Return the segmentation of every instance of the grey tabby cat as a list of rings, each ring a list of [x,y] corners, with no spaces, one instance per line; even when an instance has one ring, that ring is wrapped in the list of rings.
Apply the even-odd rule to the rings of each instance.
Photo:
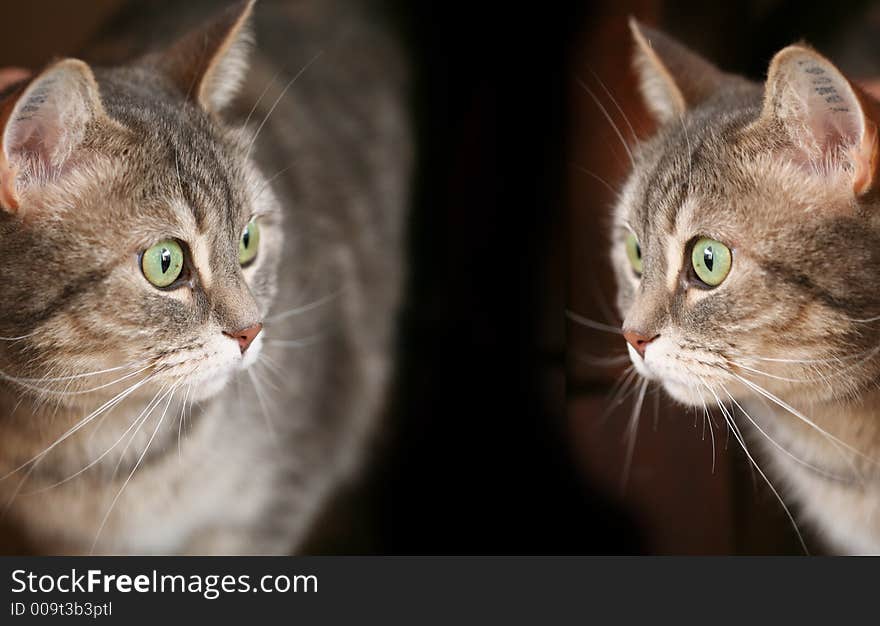
[[[632,23],[636,65],[644,100],[660,124],[657,133],[634,149],[634,166],[615,207],[613,257],[619,288],[618,304],[631,361],[645,381],[657,381],[676,401],[722,413],[738,441],[749,448],[744,432],[764,450],[757,459],[770,462],[772,480],[839,552],[880,553],[880,282],[880,179],[878,175],[878,104],[821,55],[803,44],[786,47],[772,59],[764,86],[722,72],[670,38]]]
[[[383,27],[355,5],[319,1],[234,5],[218,15],[200,15],[201,26],[164,47],[122,65],[100,68],[72,58],[57,61],[6,96],[2,103],[0,169],[0,372],[0,492],[7,516],[37,550],[52,553],[284,554],[298,548],[332,490],[354,470],[383,403],[401,281],[401,235],[411,155],[404,103],[405,74],[401,54]],[[249,61],[252,31],[274,43]],[[98,48],[104,56],[138,48],[121,39]],[[198,2],[167,14],[164,23],[177,21]]]

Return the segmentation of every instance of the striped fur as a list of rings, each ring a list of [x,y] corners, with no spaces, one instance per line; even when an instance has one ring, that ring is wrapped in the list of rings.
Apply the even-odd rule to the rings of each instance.
[[[709,407],[720,421],[724,410],[736,415],[763,453],[757,460],[772,463],[771,479],[785,500],[797,503],[800,518],[810,520],[837,551],[880,552],[880,373],[880,203],[875,192],[860,185],[860,138],[862,116],[871,116],[874,105],[819,55],[803,45],[788,48],[777,56],[765,86],[722,74],[665,35],[634,26],[641,39],[637,66],[643,75],[646,98],[669,98],[649,108],[662,113],[659,131],[635,147],[633,168],[615,209],[612,257],[618,278],[618,305],[625,327],[655,338],[643,357],[630,350],[635,367],[686,406]],[[701,289],[688,276],[690,244],[703,235],[721,241],[733,251],[732,269],[726,280],[714,289]],[[816,75],[842,93],[852,88],[849,107],[816,108],[804,92]],[[630,231],[638,237],[643,255],[644,275],[636,277],[627,259],[623,240]]]
[[[0,471],[0,498],[8,504],[7,519],[20,527],[36,551],[54,553],[118,553],[283,554],[298,549],[330,494],[357,466],[383,404],[401,278],[401,234],[411,158],[404,99],[405,73],[399,50],[378,17],[342,2],[266,3],[240,3],[212,22],[217,3],[141,3],[121,18],[87,55],[104,111],[87,124],[83,140],[53,175],[22,190],[20,212],[0,212],[0,281],[4,286],[0,321]],[[171,291],[156,290],[141,274],[137,254],[167,236],[184,241],[194,269],[191,283]],[[247,221],[257,214],[263,239],[255,263],[240,267],[237,242]],[[243,357],[224,331],[262,320],[264,331]],[[186,29],[221,52],[207,63],[189,54],[195,49],[175,43]],[[258,42],[243,73],[244,53],[251,31]],[[136,384],[140,385],[105,412],[94,411]],[[187,62],[204,66],[188,73]],[[182,75],[196,88],[184,89]]]

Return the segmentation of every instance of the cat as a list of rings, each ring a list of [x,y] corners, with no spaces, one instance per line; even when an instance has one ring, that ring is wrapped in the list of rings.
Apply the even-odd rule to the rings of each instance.
[[[141,3],[111,28],[89,62],[64,58],[5,91],[0,108],[0,284],[0,507],[32,551],[53,554],[287,554],[299,550],[329,497],[358,468],[384,404],[403,275],[402,241],[412,149],[406,109],[406,59],[382,17],[353,2],[252,2],[217,8],[216,3]]]
[[[795,502],[798,517],[812,525],[832,550],[845,553],[880,553],[880,275],[880,189],[878,131],[880,104],[806,43],[788,46],[773,56],[764,85],[724,72],[668,36],[632,21],[634,64],[643,101],[659,125],[656,133],[633,148],[633,166],[614,207],[611,255],[618,287],[617,303],[630,359],[646,385],[655,381],[678,403],[722,414],[735,438],[748,450],[751,442],[760,444],[755,467],[769,466],[766,477],[782,503]]]

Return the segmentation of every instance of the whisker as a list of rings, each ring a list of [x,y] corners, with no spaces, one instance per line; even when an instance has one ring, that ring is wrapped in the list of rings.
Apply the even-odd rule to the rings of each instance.
[[[31,337],[35,335],[36,331],[23,335],[15,337],[0,337],[0,341],[7,341],[12,342],[17,341]]]
[[[177,437],[178,451],[178,461],[182,463],[181,442],[182,431],[186,412],[186,405],[193,385],[187,384],[186,387],[181,405],[181,410],[178,422],[178,433]]]
[[[654,432],[658,432],[659,418],[660,392],[659,387],[655,387],[652,392],[653,400],[653,428]]]
[[[613,197],[617,198],[620,196],[620,192],[612,186],[609,182],[599,175],[594,172],[575,163],[570,165],[579,172],[589,175],[600,183],[610,192]]]
[[[635,384],[638,379],[638,373],[632,365],[624,370],[619,379],[619,383],[616,382],[608,394],[611,398],[607,406],[599,418],[599,422],[604,422],[629,396],[632,390],[636,388]]]
[[[802,535],[793,515],[777,490],[764,472],[759,466],[749,451],[732,415],[729,413],[717,394],[709,385],[700,379],[703,385],[716,400],[717,404],[734,435],[752,465],[761,476],[780,504],[789,520],[805,553],[809,555],[809,550]]]
[[[265,87],[254,103],[242,125],[243,127],[247,127],[255,111],[263,99],[282,72],[282,70],[278,70],[274,75],[267,83]]]
[[[297,339],[282,339],[266,338],[265,341],[267,344],[285,347],[294,347],[292,348],[308,347],[317,344],[326,339],[327,335],[324,333],[314,335]]]
[[[66,385],[64,390],[56,390],[42,387],[24,382],[27,379],[16,379],[0,371],[0,379],[3,379],[35,392],[48,396],[67,397],[71,396],[84,395],[114,386],[139,374],[150,369],[151,365],[146,365],[140,369],[129,373],[112,381],[90,388],[73,391],[69,390],[70,384]],[[68,382],[72,381],[74,377],[69,377]],[[83,376],[77,376],[74,378],[80,378]]]
[[[595,301],[604,317],[606,323],[618,328],[622,326],[622,321],[619,316],[610,308],[596,277],[591,275],[590,285]]]
[[[604,82],[594,70],[590,70],[595,79],[602,88],[621,115],[631,134],[633,141],[638,141],[638,137],[628,117]]]
[[[592,320],[576,313],[570,310],[566,310],[565,314],[567,318],[575,322],[576,323],[586,327],[611,333],[622,335],[623,332],[620,328]]]
[[[278,443],[278,437],[277,432],[269,415],[269,412],[263,397],[264,394],[263,389],[258,380],[251,369],[247,369],[247,373],[254,387],[260,407],[268,429],[274,440]]]
[[[54,444],[29,461],[15,469],[0,479],[3,480],[24,468],[27,464],[31,464],[18,483],[4,506],[2,513],[0,513],[0,519],[5,518],[12,506],[14,502],[19,496],[22,489],[29,479],[39,464],[56,444],[62,442],[58,439]],[[109,406],[104,413],[105,416],[125,398],[123,397]],[[94,412],[91,417],[87,418],[80,423],[83,426],[94,418]],[[29,492],[23,495],[29,495],[34,492]]]
[[[124,365],[71,375],[55,377],[17,377],[4,373],[0,372],[5,377],[9,380],[15,382],[37,383],[54,382],[62,382],[85,378],[97,375],[119,371],[145,364],[148,361],[140,361]]]
[[[854,454],[875,463],[870,457],[822,428],[799,411],[759,385],[737,374],[731,372],[732,375],[748,387],[784,409],[797,418],[810,426],[833,442],[837,443]]]
[[[287,381],[283,371],[271,360],[267,354],[263,354],[261,359],[254,364],[255,366],[262,367],[269,374],[275,377],[282,384]],[[272,390],[279,391],[281,388],[270,380],[267,375],[265,382]]]
[[[134,442],[140,429],[152,415],[154,411],[169,393],[173,389],[174,385],[164,384],[154,395],[144,409],[135,422],[139,425],[131,434],[125,445],[119,453],[119,457],[113,471],[111,481],[115,479],[126,458],[127,451]]]
[[[730,400],[749,421],[774,447],[797,463],[814,471],[828,478],[843,482],[847,482],[844,477],[830,473],[821,468],[810,463],[796,456],[790,451],[773,439],[726,389],[721,387]]]
[[[270,316],[265,319],[265,323],[273,323],[292,316],[300,314],[324,305],[339,297],[344,288],[313,301]]]
[[[649,383],[648,379],[643,379],[637,400],[635,404],[632,412],[628,429],[628,442],[623,474],[621,480],[621,492],[624,493],[629,479],[633,456],[642,407],[646,392]]]
[[[630,361],[629,355],[622,355],[610,357],[604,357],[592,355],[575,354],[573,356],[577,361],[598,367],[614,367],[622,365]]]
[[[268,112],[258,127],[248,147],[245,158],[249,158],[251,152],[256,141],[264,126],[282,99],[293,84],[304,74],[306,70],[322,56],[325,51],[321,50],[306,63],[291,79],[285,86],[271,106]]]
[[[705,411],[705,419],[709,426],[710,435],[712,450],[712,459],[711,474],[714,475],[716,468],[716,447],[712,417],[711,413],[708,409],[704,400],[703,399],[703,404]]]
[[[630,148],[612,117],[596,95],[579,77],[575,77],[577,82],[586,92],[592,99],[612,128],[625,150],[633,167],[636,167],[635,158]]]
[[[167,412],[173,398],[173,392],[180,386],[180,382],[177,385],[171,388],[171,394],[165,407],[165,409],[143,451],[128,476],[112,501],[98,529],[89,554],[93,554],[101,534],[118,500],[136,472],[152,443],[162,424]]]
[[[777,375],[759,370],[728,359],[726,359],[728,365],[740,369],[773,379],[787,382],[798,383],[814,383],[818,381],[815,379],[802,379],[786,377]]]
[[[106,450],[102,454],[82,468],[69,476],[51,485],[32,491],[28,492],[22,495],[32,495],[42,493],[66,483],[87,471],[96,465],[116,448],[116,447],[132,430],[138,424],[148,419],[153,409],[166,397],[157,398],[162,391],[161,389],[153,397],[137,417],[133,420],[129,426],[115,442]]]
[[[80,430],[103,412],[116,406],[126,398],[151,380],[156,375],[153,374],[135,383],[109,400],[104,403],[97,409],[66,431],[51,444],[41,452],[4,475],[0,476],[0,480],[4,480],[10,476],[16,473],[28,465],[42,458],[71,436]]]

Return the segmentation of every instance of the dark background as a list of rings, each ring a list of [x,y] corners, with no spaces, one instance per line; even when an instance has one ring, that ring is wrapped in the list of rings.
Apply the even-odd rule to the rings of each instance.
[[[606,394],[620,370],[597,366],[589,359],[623,353],[623,340],[566,322],[565,309],[614,325],[613,287],[605,258],[604,226],[615,188],[626,174],[625,153],[595,101],[599,100],[623,130],[622,110],[640,137],[652,131],[634,87],[626,18],[632,14],[675,35],[728,70],[760,79],[774,51],[803,37],[834,58],[838,54],[866,76],[876,67],[879,15],[866,17],[868,2],[835,2],[834,6],[773,0],[720,3],[644,0],[525,3],[423,2],[388,1],[386,5],[411,54],[415,79],[412,93],[419,148],[410,232],[410,277],[399,342],[399,371],[388,419],[362,480],[344,491],[327,513],[307,549],[313,553],[682,553],[799,553],[798,543],[778,504],[749,472],[744,455],[720,443],[713,475],[710,444],[693,425],[693,416],[651,395],[639,429],[632,470],[625,491],[619,487],[625,453],[622,437],[629,406],[601,420]],[[38,67],[53,56],[74,54],[124,4],[123,0],[43,1],[3,3],[0,65]],[[807,537],[812,551],[822,551],[817,539]]]
[[[634,528],[609,501],[588,490],[576,470],[566,438],[564,358],[564,229],[570,43],[589,15],[587,3],[508,4],[445,2],[420,4],[403,12],[418,74],[416,100],[422,151],[411,232],[412,282],[401,343],[402,355],[391,450],[377,473],[377,520],[381,550],[430,553],[628,552],[639,548]]]

